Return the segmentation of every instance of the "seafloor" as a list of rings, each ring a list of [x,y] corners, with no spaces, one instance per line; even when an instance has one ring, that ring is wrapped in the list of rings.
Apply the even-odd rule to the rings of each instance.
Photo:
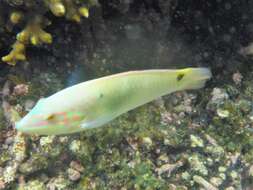
[[[52,35],[53,41],[52,45],[26,46],[26,61],[18,61],[14,67],[2,62],[0,75],[1,93],[0,124],[0,189],[37,190],[107,189],[120,190],[136,189],[141,190],[173,190],[202,189],[249,190],[253,189],[253,66],[251,56],[253,51],[250,45],[253,40],[253,3],[248,1],[227,1],[223,0],[213,1],[190,0],[152,1],[146,0],[138,1],[130,0],[128,1],[100,1],[98,5],[90,8],[90,16],[77,23],[68,21],[64,18],[55,17],[46,11],[32,14],[43,14],[53,23],[44,29]],[[203,89],[173,93],[127,113],[102,128],[89,130],[76,134],[61,136],[46,136],[24,135],[15,130],[14,123],[27,113],[41,97],[45,97],[73,84],[114,73],[132,70],[166,68],[182,68],[191,66],[207,66],[213,71],[213,77]],[[15,40],[15,35],[21,28],[5,29],[1,21],[0,51],[2,57],[9,52],[11,45]],[[4,0],[0,5],[0,9],[7,13],[0,16],[2,21],[8,12],[14,9],[23,11],[36,5],[23,5],[21,1]]]

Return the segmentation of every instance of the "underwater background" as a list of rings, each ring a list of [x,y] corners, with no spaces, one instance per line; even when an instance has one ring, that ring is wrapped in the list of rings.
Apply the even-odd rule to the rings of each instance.
[[[0,55],[1,59],[0,70],[1,99],[0,114],[0,189],[37,190],[105,189],[122,190],[134,189],[141,190],[173,190],[204,189],[249,190],[253,189],[253,46],[253,2],[246,0],[208,0],[75,0],[1,0],[0,5]],[[127,113],[103,127],[65,136],[47,136],[25,135],[16,131],[14,124],[30,110],[40,98],[48,96],[62,89],[87,80],[125,71],[148,69],[177,69],[191,66],[200,67],[209,67],[214,75],[203,90],[186,91],[170,94]]]

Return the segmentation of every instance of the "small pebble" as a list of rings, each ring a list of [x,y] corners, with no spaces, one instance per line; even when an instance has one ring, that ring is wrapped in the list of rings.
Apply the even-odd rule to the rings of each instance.
[[[149,147],[150,146],[152,146],[152,142],[153,143],[151,138],[149,137],[144,137],[143,136],[142,141],[145,145]]]
[[[203,187],[205,188],[203,189],[213,190],[217,190],[219,189],[215,187],[203,178],[203,177],[195,175],[194,177],[193,175],[193,180],[197,183]]]
[[[5,144],[8,145],[9,145],[13,143],[14,141],[14,137],[8,137],[7,139],[6,137]]]
[[[223,180],[221,178],[217,177],[212,177],[210,180],[210,182],[214,185],[218,187],[219,186],[223,183]]]
[[[71,168],[80,172],[83,172],[84,170],[84,168],[79,162],[75,161],[71,161],[70,166]]]
[[[156,169],[156,170],[159,176],[160,175],[164,173],[167,173],[168,174],[167,176],[169,177],[173,171],[182,166],[183,166],[183,162],[182,161],[178,161],[178,162],[174,164],[170,164],[168,163],[163,165],[159,168]]]
[[[218,88],[214,88],[212,92],[212,96],[211,101],[210,103],[215,104],[219,104],[223,102],[225,102],[223,101],[229,98],[229,97],[227,93],[226,93],[224,89]]]
[[[231,186],[229,187],[228,187],[224,190],[235,190],[235,188]]]
[[[204,145],[204,144],[203,140],[199,137],[194,135],[190,135],[191,145],[191,147],[203,147]]]
[[[218,168],[219,173],[220,172],[225,172],[227,169],[225,167],[221,166]]]
[[[221,118],[225,118],[229,117],[229,113],[230,114],[228,110],[218,109],[217,110],[217,115]]]
[[[235,84],[237,85],[241,85],[241,84],[243,77],[240,72],[237,72],[233,74],[232,78]]]
[[[67,171],[69,179],[72,181],[76,181],[80,179],[81,175],[79,174],[81,173],[71,168],[70,167]]]
[[[237,172],[233,170],[233,171],[230,172],[230,176],[234,179],[236,179],[238,177],[238,173]]]
[[[4,189],[3,190],[5,189],[5,185],[4,180],[3,182],[0,178],[0,189]]]
[[[24,84],[19,84],[15,86],[13,91],[13,95],[18,96],[22,96],[27,94],[29,90],[28,85]]]
[[[251,165],[248,171],[248,175],[252,177],[253,177],[253,165]]]
[[[29,111],[34,107],[35,103],[35,101],[31,100],[26,100],[24,106],[25,107],[25,111]]]
[[[171,113],[169,112],[165,112],[161,114],[161,123],[165,125],[168,124],[169,124],[173,122],[173,117]]]

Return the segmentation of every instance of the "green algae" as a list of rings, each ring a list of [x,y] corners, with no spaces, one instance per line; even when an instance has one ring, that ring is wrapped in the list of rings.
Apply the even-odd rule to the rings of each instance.
[[[3,153],[1,153],[0,158],[0,166],[3,166],[7,161],[11,159],[11,156],[10,152],[6,151],[7,150],[2,150]]]
[[[3,109],[1,107],[0,109],[0,131],[6,128],[6,123]]]
[[[26,190],[45,190],[46,188],[43,182],[42,182],[38,180],[32,180],[30,181],[26,184],[25,185],[23,189]]]
[[[22,173],[27,175],[36,172],[34,171],[38,171],[42,169],[46,169],[49,166],[48,163],[47,157],[44,157],[40,154],[33,154],[31,158],[27,160],[23,163],[20,165],[19,170]]]
[[[61,188],[86,189],[169,189],[178,186],[183,189],[192,189],[210,185],[215,188],[222,188],[225,181],[229,180],[233,181],[234,188],[239,186],[240,166],[229,173],[230,154],[242,153],[241,159],[246,163],[250,163],[252,159],[252,134],[247,130],[247,126],[251,121],[249,117],[252,105],[247,96],[241,95],[239,100],[228,98],[217,100],[213,103],[210,97],[210,92],[208,88],[205,92],[208,100],[204,100],[195,106],[200,108],[207,105],[213,114],[209,122],[203,122],[193,118],[204,117],[202,112],[190,111],[179,97],[174,110],[171,102],[153,102],[123,115],[104,127],[85,131],[79,134],[68,136],[28,137],[30,152],[26,152],[26,159],[19,166],[18,173],[28,176],[36,174],[32,179],[28,179],[27,186],[36,186],[37,175],[42,171],[49,176],[53,175],[52,180],[37,185],[49,185]],[[78,178],[69,179],[70,175],[77,175],[76,170],[67,166],[70,160],[77,160],[84,168],[82,172],[77,174]],[[37,97],[36,93],[41,94],[53,90],[45,81],[39,84],[45,86],[45,91],[35,91],[33,96],[27,94],[29,98]],[[173,113],[177,120],[164,120],[164,114],[168,114],[168,110]],[[218,109],[227,110],[230,114],[226,117],[220,117],[217,113]],[[60,81],[55,77],[50,77],[57,87]],[[170,168],[179,162],[183,163],[174,169]],[[167,169],[161,173],[159,169],[166,165]],[[57,171],[50,173],[55,166]],[[7,159],[9,155],[0,155]],[[220,93],[227,93],[226,88]],[[8,160],[3,159],[4,166]],[[63,167],[58,169],[57,165]],[[25,100],[20,99],[20,103]],[[179,105],[181,109],[177,110]]]
[[[233,153],[243,151],[243,149],[252,150],[251,139],[244,127],[248,124],[250,120],[247,116],[251,113],[250,102],[247,98],[241,98],[240,101],[228,99],[212,106],[208,109],[214,109],[214,116],[208,125],[202,126],[193,122],[192,117],[196,117],[190,112],[182,117],[179,116],[186,111],[182,102],[177,101],[177,104],[181,104],[182,109],[179,112],[175,107],[175,112],[180,118],[180,124],[176,119],[167,124],[162,119],[161,113],[167,112],[168,107],[174,107],[158,103],[151,103],[123,115],[103,128],[88,130],[82,133],[75,135],[66,137],[64,136],[60,137],[50,136],[29,138],[29,146],[33,147],[30,153],[26,153],[27,159],[20,164],[18,172],[27,176],[34,174],[38,174],[42,171],[46,171],[46,175],[50,175],[49,168],[53,167],[57,163],[65,169],[57,169],[57,171],[63,170],[64,176],[60,175],[47,182],[41,183],[36,183],[37,177],[28,180],[27,187],[36,187],[52,185],[55,180],[58,188],[89,189],[167,189],[172,188],[173,184],[179,186],[183,189],[190,188],[197,188],[204,185],[211,184],[218,188],[228,179],[234,180],[234,186],[238,186],[238,176],[241,171],[236,169],[228,175],[227,168],[227,164],[230,159],[227,152]],[[69,180],[67,176],[73,173],[73,169],[68,169],[59,159],[64,152],[67,156],[67,160],[78,160],[84,168],[78,180],[74,182]],[[182,159],[182,165],[177,170],[169,169],[163,173],[159,173],[158,169],[165,165],[172,166]],[[228,110],[229,116],[225,118],[216,115],[216,109],[223,109]],[[252,159],[252,151],[247,151],[243,156],[244,161],[249,163]],[[47,83],[40,83],[43,85],[50,87]],[[9,160],[3,160],[3,165]],[[37,94],[44,93],[37,90]],[[8,156],[1,155],[3,158]]]

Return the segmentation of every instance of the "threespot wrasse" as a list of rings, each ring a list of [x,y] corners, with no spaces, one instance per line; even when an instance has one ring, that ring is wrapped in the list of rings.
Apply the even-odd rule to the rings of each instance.
[[[28,134],[51,135],[68,134],[82,131],[91,128],[99,127],[107,123],[122,114],[126,112],[151,101],[161,96],[177,91],[189,89],[197,89],[203,87],[206,81],[211,78],[211,73],[209,69],[205,68],[185,68],[187,69],[173,70],[149,70],[125,72],[104,77],[80,83],[62,90],[46,98],[40,99],[33,109],[22,119],[16,123],[17,130]]]

